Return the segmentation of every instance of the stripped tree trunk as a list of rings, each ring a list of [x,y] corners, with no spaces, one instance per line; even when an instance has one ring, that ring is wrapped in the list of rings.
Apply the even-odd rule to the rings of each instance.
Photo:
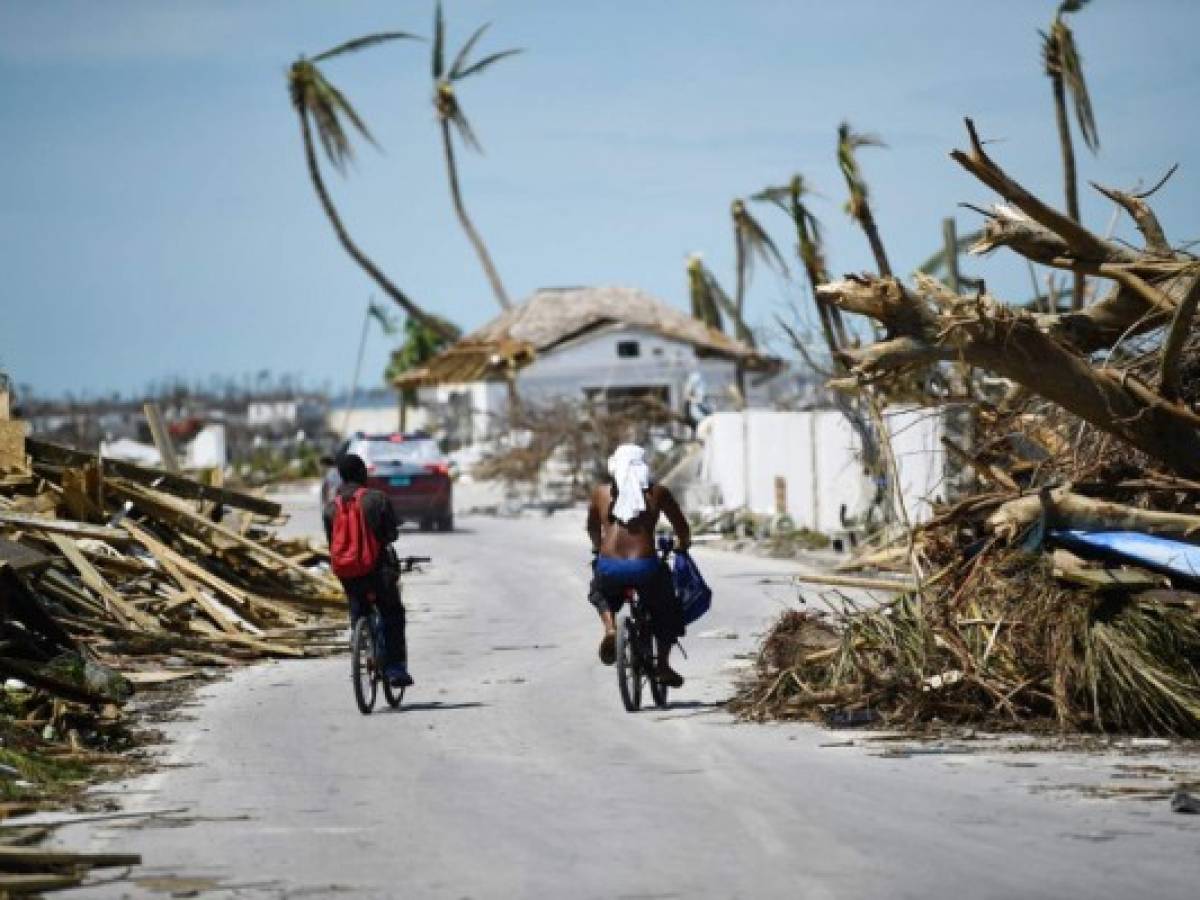
[[[457,339],[457,334],[449,330],[445,323],[427,313],[394,284],[362,251],[352,240],[335,207],[322,178],[312,138],[310,126],[306,115],[300,112],[300,122],[307,166],[314,189],[341,245],[351,257],[385,293],[409,315],[418,320],[437,333],[446,336],[451,340]]]
[[[445,162],[452,200],[459,221],[478,257],[498,303],[505,310],[511,308],[511,302],[489,253],[482,239],[468,215],[462,198],[449,124],[447,118],[441,117],[440,122]]]

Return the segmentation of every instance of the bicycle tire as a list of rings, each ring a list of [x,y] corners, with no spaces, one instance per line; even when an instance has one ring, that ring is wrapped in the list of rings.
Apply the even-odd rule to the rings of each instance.
[[[642,666],[638,651],[634,624],[629,616],[624,616],[619,625],[616,642],[616,665],[620,695],[626,711],[631,712],[639,711],[641,704]]]
[[[648,683],[652,700],[657,708],[665,708],[668,701],[669,686],[661,681],[658,676],[658,656],[654,639],[651,635],[646,635],[645,640],[649,650],[643,657],[647,660],[646,667],[646,679]]]
[[[376,701],[378,683],[374,669],[374,652],[370,616],[362,616],[356,623],[352,632],[351,647],[351,675],[357,706],[362,714],[367,715],[372,712]]]

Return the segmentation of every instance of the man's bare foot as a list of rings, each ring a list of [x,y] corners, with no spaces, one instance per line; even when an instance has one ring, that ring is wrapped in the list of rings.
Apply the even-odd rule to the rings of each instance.
[[[604,635],[599,648],[599,654],[601,662],[605,665],[611,665],[615,662],[616,654],[615,644],[616,636],[615,631],[609,631]]]

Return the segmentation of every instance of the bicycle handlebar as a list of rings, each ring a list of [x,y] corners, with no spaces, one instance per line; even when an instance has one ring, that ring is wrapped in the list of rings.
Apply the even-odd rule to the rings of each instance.
[[[418,565],[432,562],[432,558],[427,556],[409,556],[398,559],[403,572],[407,572],[411,571]]]

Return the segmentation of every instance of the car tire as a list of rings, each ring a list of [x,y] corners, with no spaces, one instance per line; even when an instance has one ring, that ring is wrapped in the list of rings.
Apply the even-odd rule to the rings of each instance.
[[[433,531],[433,520],[429,518],[422,518],[419,522],[419,529],[424,532]]]
[[[454,515],[452,511],[444,514],[439,518],[438,523],[439,530],[446,532],[452,532],[454,529]]]

